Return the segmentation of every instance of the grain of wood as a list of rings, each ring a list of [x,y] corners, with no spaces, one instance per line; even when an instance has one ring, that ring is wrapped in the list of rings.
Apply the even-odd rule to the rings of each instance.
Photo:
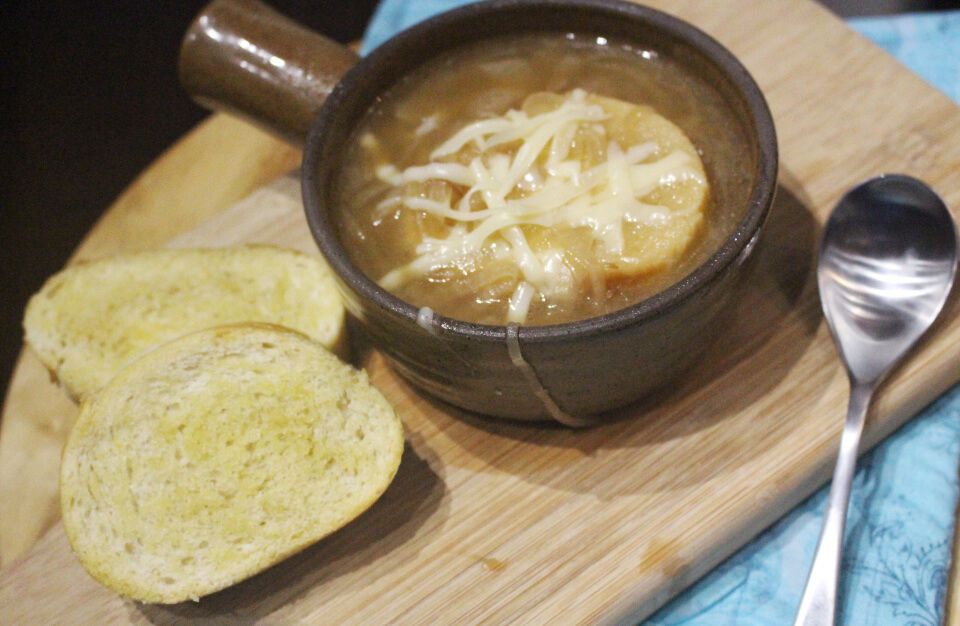
[[[813,2],[650,2],[701,27],[739,56],[765,91],[776,121],[781,147],[781,188],[754,263],[752,282],[741,294],[726,335],[718,339],[699,369],[657,400],[623,410],[622,421],[578,432],[483,420],[432,402],[411,389],[374,353],[365,363],[373,381],[394,404],[407,429],[407,450],[394,484],[367,514],[320,544],[255,578],[197,603],[163,608],[126,603],[82,576],[56,526],[17,564],[0,572],[0,622],[27,616],[51,620],[71,609],[91,620],[107,618],[126,623],[263,619],[276,622],[408,623],[441,622],[591,623],[640,619],[697,579],[826,481],[835,457],[847,395],[846,380],[820,316],[813,271],[820,226],[835,201],[860,178],[897,170],[925,179],[941,192],[955,212],[960,204],[960,109]],[[960,378],[960,322],[954,297],[943,321],[880,393],[864,437],[871,447]],[[231,209],[192,226],[173,245],[218,244],[264,240],[305,250],[314,250],[300,211],[296,179],[286,177]],[[145,203],[159,202],[177,180],[158,181]],[[56,390],[39,388],[22,398],[24,408]],[[236,127],[231,137],[242,144],[246,130]],[[202,128],[195,137],[199,146],[206,137]],[[32,417],[27,428],[40,429]]]

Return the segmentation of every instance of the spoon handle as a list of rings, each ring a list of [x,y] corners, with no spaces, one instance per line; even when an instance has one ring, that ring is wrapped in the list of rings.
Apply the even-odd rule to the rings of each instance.
[[[840,443],[840,448],[824,519],[811,567],[795,621],[793,626],[821,626],[834,624],[840,560],[847,510],[856,464],[859,443],[867,411],[873,391],[873,385],[852,381],[848,411]]]

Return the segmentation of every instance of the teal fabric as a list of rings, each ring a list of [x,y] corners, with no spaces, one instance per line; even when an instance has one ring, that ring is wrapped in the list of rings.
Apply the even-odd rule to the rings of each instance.
[[[898,59],[902,63],[942,91],[956,102],[960,103],[960,11],[946,11],[937,13],[915,14],[893,17],[859,18],[848,22],[853,28],[872,40]]]
[[[960,385],[943,396],[862,460],[855,481],[848,521],[838,623],[849,625],[937,625],[942,619],[953,524],[958,495],[958,461],[960,457]],[[828,492],[825,487],[649,619],[648,623],[665,626],[767,626],[792,623],[818,536]],[[960,11],[849,20],[850,25],[885,49],[913,71],[960,103]],[[434,14],[462,5],[473,0],[382,0],[365,35],[363,53],[372,49],[394,34]]]

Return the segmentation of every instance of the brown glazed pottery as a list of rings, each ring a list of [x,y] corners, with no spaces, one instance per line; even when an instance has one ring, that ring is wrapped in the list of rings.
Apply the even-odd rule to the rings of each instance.
[[[736,293],[743,266],[761,231],[775,192],[778,158],[774,124],[761,92],[742,65],[716,41],[684,21],[634,3],[599,0],[497,0],[464,6],[411,27],[362,58],[290,22],[253,0],[217,0],[199,17],[185,38],[181,59],[181,78],[186,89],[203,104],[239,113],[299,144],[308,125],[301,176],[306,217],[315,240],[337,277],[348,308],[365,340],[386,355],[400,374],[428,394],[472,412],[522,420],[552,419],[573,427],[602,421],[604,413],[632,402],[671,381],[695,363],[717,331],[717,317]],[[701,112],[704,123],[683,128],[702,152],[717,210],[728,216],[729,233],[717,251],[682,280],[657,295],[614,313],[578,322],[546,326],[494,326],[469,323],[436,315],[425,323],[419,309],[384,291],[352,264],[336,235],[334,197],[344,151],[356,126],[377,96],[427,59],[467,43],[518,33],[572,33],[613,38],[680,64],[713,96]]]

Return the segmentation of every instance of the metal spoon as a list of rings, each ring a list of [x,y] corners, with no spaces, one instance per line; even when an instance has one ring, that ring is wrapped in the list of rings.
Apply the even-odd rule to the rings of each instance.
[[[861,433],[870,400],[877,386],[930,326],[942,308],[954,280],[957,263],[957,231],[943,200],[923,182],[903,175],[886,175],[865,182],[848,192],[839,202],[823,230],[818,271],[818,286],[825,316],[850,380],[850,399],[826,513],[809,575],[794,625],[805,626],[833,624],[843,533]]]

